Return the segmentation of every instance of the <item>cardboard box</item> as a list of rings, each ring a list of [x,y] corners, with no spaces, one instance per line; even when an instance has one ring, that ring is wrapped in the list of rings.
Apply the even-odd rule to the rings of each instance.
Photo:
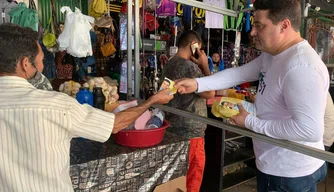
[[[186,177],[184,176],[177,178],[173,180],[167,182],[156,187],[153,192],[186,192]]]

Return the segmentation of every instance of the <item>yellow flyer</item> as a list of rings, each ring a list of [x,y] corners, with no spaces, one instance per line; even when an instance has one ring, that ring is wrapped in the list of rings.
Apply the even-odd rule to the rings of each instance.
[[[229,118],[235,115],[238,115],[239,113],[239,109],[237,105],[240,103],[242,104],[245,110],[251,114],[251,115],[256,116],[256,110],[254,104],[240,99],[226,97],[222,97],[220,101],[215,101],[213,105],[212,106],[212,111],[211,109],[212,114],[216,116],[216,117],[225,118]]]
[[[176,94],[177,93],[177,89],[174,87],[175,83],[175,82],[165,77],[164,80],[161,85],[159,90],[162,90],[168,88],[172,91],[172,94]]]

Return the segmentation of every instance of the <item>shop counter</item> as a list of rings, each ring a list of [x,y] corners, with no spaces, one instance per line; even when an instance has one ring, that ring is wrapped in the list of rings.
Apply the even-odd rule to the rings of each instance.
[[[163,141],[158,145],[148,148],[132,148],[126,147],[116,144],[112,136],[105,144],[80,138],[72,139],[70,156],[71,158],[70,175],[75,192],[111,191],[116,192],[120,191],[133,192],[149,192],[153,191],[155,187],[170,180],[186,175],[188,168],[188,162],[189,140],[180,137],[166,131]]]

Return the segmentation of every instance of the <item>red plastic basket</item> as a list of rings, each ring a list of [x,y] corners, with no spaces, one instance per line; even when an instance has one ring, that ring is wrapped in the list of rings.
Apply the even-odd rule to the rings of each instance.
[[[115,136],[115,140],[118,144],[129,147],[143,148],[152,146],[156,145],[162,141],[164,136],[165,130],[166,128],[170,126],[170,122],[166,121],[164,121],[162,126],[163,127],[144,130],[127,130],[119,131]]]

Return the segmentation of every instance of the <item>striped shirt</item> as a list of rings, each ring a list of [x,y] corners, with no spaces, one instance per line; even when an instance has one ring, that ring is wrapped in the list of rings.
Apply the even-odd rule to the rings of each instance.
[[[73,191],[71,181],[69,176],[70,156],[70,142],[73,137],[78,136],[101,142],[105,142],[109,138],[112,131],[114,120],[114,114],[105,112],[94,108],[88,105],[81,105],[74,99],[62,93],[50,91],[39,90],[34,87],[26,80],[22,78],[11,76],[0,77],[0,168],[0,192],[68,192]]]

